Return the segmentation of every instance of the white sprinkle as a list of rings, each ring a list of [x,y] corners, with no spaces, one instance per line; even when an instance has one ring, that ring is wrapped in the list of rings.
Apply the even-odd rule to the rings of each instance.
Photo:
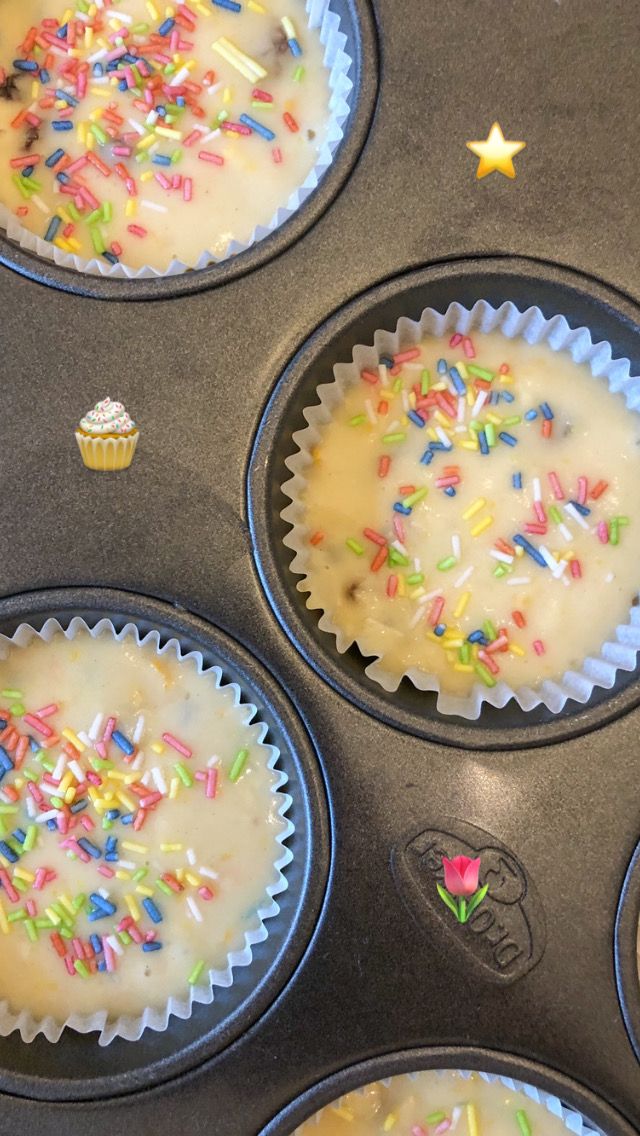
[[[569,562],[566,560],[562,560],[558,562],[557,561],[555,569],[552,569],[554,577],[557,579],[563,576],[566,570],[569,566]]]
[[[424,618],[425,612],[424,603],[419,603],[416,611],[409,623],[410,629],[414,629],[420,621]]]
[[[207,767],[210,768],[219,765],[221,760],[219,756],[214,754],[208,759],[207,763]]]
[[[84,772],[79,764],[76,760],[71,760],[68,764],[68,768],[72,773],[79,785],[85,780],[85,776]]]
[[[378,374],[382,385],[385,386],[387,379],[387,367],[383,364],[378,364]]]
[[[144,127],[137,121],[129,118],[128,123],[139,135],[144,136],[146,133]]]
[[[565,512],[584,529],[588,530],[589,526],[582,515],[579,512],[571,502],[563,505]]]
[[[451,538],[452,550],[454,557],[459,561],[461,557],[461,543],[460,534],[454,533]]]
[[[147,770],[140,779],[140,782],[146,786],[149,786],[150,776],[150,771]]]
[[[541,483],[539,478],[535,477],[532,480],[533,494],[533,498],[534,502],[541,502],[542,498]]]
[[[143,715],[139,715],[133,732],[132,739],[134,744],[138,744],[141,739],[144,728],[145,720]]]
[[[217,93],[223,85],[222,82],[220,82],[208,88],[208,94],[211,95]]]
[[[39,786],[40,791],[45,793],[51,796],[53,795],[57,795],[58,791],[58,786],[52,786],[45,782],[41,782]]]
[[[102,886],[97,889],[98,894],[103,898],[108,900],[110,895],[109,889],[104,886]]]
[[[78,731],[78,737],[86,747],[91,748],[92,742],[88,735],[85,731]]]
[[[220,128],[216,128],[205,135],[202,139],[203,143],[207,143],[221,136],[221,132]]]
[[[457,1106],[452,1109],[451,1117],[451,1121],[449,1131],[454,1131],[459,1121],[462,1114],[462,1108],[459,1106]]]
[[[198,869],[199,874],[208,878],[215,880],[219,878],[217,873],[211,869],[210,869],[201,865]]]
[[[105,15],[115,18],[122,23],[129,25],[131,25],[133,21],[133,17],[119,10],[107,9]]]
[[[117,867],[125,870],[134,870],[138,865],[134,862],[119,859],[117,862]]]
[[[612,572],[610,572],[605,576],[604,581],[606,583],[611,583],[615,578],[615,574]]]
[[[123,946],[115,935],[104,936],[104,941],[108,944],[115,953],[122,956],[124,952]]]
[[[571,543],[573,539],[573,535],[566,525],[562,522],[558,527],[559,531],[567,543]]]
[[[510,555],[495,549],[491,549],[488,554],[493,558],[501,562],[509,565],[513,563],[514,557]]]
[[[486,400],[488,392],[481,390],[478,395],[471,411],[471,419],[475,419],[480,412]]]
[[[470,565],[457,579],[454,583],[454,588],[459,588],[463,586],[469,578],[475,569],[475,565]]]
[[[198,906],[195,901],[191,896],[187,896],[187,904],[192,914],[194,919],[198,922],[202,922],[202,915]]]
[[[397,551],[401,553],[401,555],[407,555],[405,546],[399,539],[391,543],[391,547]]]
[[[435,426],[435,430],[437,434],[439,439],[448,451],[452,449],[452,444],[451,440],[442,427],[438,426]]]
[[[141,750],[136,756],[130,767],[132,770],[137,771],[141,768],[144,762],[144,754]]]
[[[53,818],[57,817],[58,813],[58,809],[52,809],[39,814],[35,819],[36,823],[40,824],[44,823]]]
[[[156,789],[164,795],[167,793],[167,785],[162,772],[159,767],[152,767],[151,773]]]
[[[98,713],[95,717],[93,722],[88,732],[88,736],[92,742],[97,740],[101,732],[104,719],[104,713]]]
[[[173,87],[181,85],[189,76],[190,72],[189,67],[185,66],[179,70],[170,82],[170,86]]]
[[[414,568],[415,572],[420,572],[421,570],[421,563],[420,558],[416,557],[414,557]]]
[[[152,127],[155,125],[158,120],[159,115],[156,110],[151,110],[147,116],[145,120],[145,125]]]
[[[154,211],[164,213],[168,212],[168,207],[158,204],[147,199],[141,199],[140,204]]]
[[[188,848],[185,853],[187,861],[191,866],[195,865],[196,861],[196,856],[195,852],[192,848]]]
[[[366,398],[365,403],[365,407],[367,415],[371,424],[376,425],[378,420],[371,400]]]
[[[37,811],[36,803],[30,796],[26,796],[25,801],[27,814],[30,820],[32,820],[36,817]],[[0,797],[4,802],[9,803],[10,799],[5,795],[7,794],[0,793]]]
[[[63,775],[67,760],[66,756],[63,754],[59,757],[51,774],[53,780],[60,781]],[[79,780],[83,780],[82,775]]]
[[[465,421],[466,401],[465,397],[458,397],[457,414],[457,419],[458,423],[462,423]]]
[[[90,64],[97,62],[106,57],[108,53],[107,48],[101,48],[93,54],[87,58],[87,62]]]
[[[507,585],[512,586],[521,586],[527,585],[531,583],[531,578],[526,576],[522,577],[513,577],[506,580]]]
[[[387,430],[388,433],[392,433],[396,431],[400,425],[399,420],[394,420],[389,426]]]
[[[411,408],[407,391],[403,389],[402,392],[402,396],[403,408],[406,414]]]
[[[558,564],[556,560],[545,546],[542,544],[538,546],[538,550],[548,567],[552,569],[554,573],[558,566]]]
[[[31,195],[31,202],[42,212],[47,215],[49,215],[51,211],[42,199],[37,195]]]

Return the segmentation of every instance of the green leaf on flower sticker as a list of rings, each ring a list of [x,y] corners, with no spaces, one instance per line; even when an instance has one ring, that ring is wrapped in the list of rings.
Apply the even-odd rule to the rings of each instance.
[[[438,883],[437,886],[437,890],[442,900],[455,916],[458,920],[458,910],[454,901],[444,887]]]
[[[488,885],[485,885],[477,891],[473,897],[469,900],[467,910],[467,919],[480,904],[485,897],[488,891]]]

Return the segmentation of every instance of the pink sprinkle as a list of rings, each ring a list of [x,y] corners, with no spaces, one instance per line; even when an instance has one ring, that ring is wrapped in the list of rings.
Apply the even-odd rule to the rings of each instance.
[[[213,899],[213,893],[210,888],[204,885],[196,889],[198,890],[198,894],[203,900],[208,901]]]
[[[36,717],[40,718],[44,718],[48,717],[57,712],[59,708],[57,704],[50,704],[36,712]]]
[[[20,897],[16,889],[14,888],[8,873],[5,869],[0,869],[0,883],[5,890],[8,898],[10,902],[18,902]]]
[[[85,775],[87,780],[96,786],[102,786],[102,779],[95,771],[87,771]],[[105,754],[104,747],[101,743],[97,743],[95,748],[101,757]]]
[[[206,782],[207,773],[203,770],[197,770],[194,775],[196,780],[200,782]]]
[[[88,164],[88,159],[83,155],[68,166],[66,167],[65,172],[69,175],[71,175],[78,170],[83,168]]]
[[[459,333],[454,333],[451,337],[449,343],[449,347],[454,348],[458,346],[463,340],[463,336]]]
[[[102,742],[107,743],[111,738],[114,728],[115,728],[117,719],[114,717],[110,717],[107,721],[103,735]]]
[[[58,815],[57,822],[58,830],[63,836],[67,833],[69,825],[68,817],[63,812]]]
[[[466,357],[472,359],[476,357],[475,350],[472,341],[469,337],[465,336],[463,339],[463,346],[464,352]]]
[[[447,1131],[448,1131],[451,1126],[451,1119],[445,1118],[435,1129],[436,1136],[440,1136]]]
[[[484,649],[478,650],[478,657],[482,663],[484,663],[493,675],[500,673],[499,672],[499,668],[494,659]]]
[[[393,358],[394,365],[399,365],[419,358],[421,354],[421,350],[418,346],[395,354]]]
[[[102,864],[98,866],[97,870],[99,874],[106,878],[113,878],[114,872],[107,864]]]
[[[604,521],[600,521],[597,527],[597,534],[599,539],[601,543],[605,544],[609,542],[609,529],[607,523]]]
[[[44,885],[46,881],[47,872],[45,868],[38,868],[36,871],[33,887],[36,890],[41,890]]]
[[[436,596],[432,602],[428,620],[431,626],[436,627],[440,621],[440,618],[445,605],[445,598],[442,596]]]
[[[144,937],[134,922],[128,927],[128,933],[131,937],[135,943],[139,944],[144,942]]]
[[[33,899],[29,899],[26,903],[26,907],[27,913],[31,919],[37,917],[37,905]]]
[[[41,808],[45,805],[45,799],[35,783],[31,781],[27,783],[27,789],[32,797]]]
[[[224,158],[221,156],[213,152],[202,150],[198,152],[199,160],[214,164],[221,167],[224,163]]]
[[[580,561],[576,559],[572,559],[570,562],[570,567],[571,575],[575,578],[581,578],[582,574],[581,566]]]
[[[127,226],[127,231],[133,235],[138,237],[143,238],[147,236],[147,230],[141,226],[136,224],[131,224]]]
[[[222,129],[230,133],[235,133],[244,136],[249,136],[252,132],[250,128],[241,123],[236,123],[225,121],[219,125]]]
[[[548,476],[554,496],[556,500],[565,500],[565,495],[559,480],[558,475],[554,472],[550,472]]]
[[[578,503],[582,505],[586,504],[588,485],[587,479],[582,476],[578,478]]]
[[[179,190],[182,185],[182,175],[178,174],[174,174],[171,180],[172,188],[174,190]]]
[[[80,938],[73,938],[72,943],[73,949],[78,959],[84,959],[84,946]]]
[[[185,177],[183,185],[183,198],[186,202],[190,202],[192,200],[193,186],[192,179]]]
[[[395,516],[393,520],[393,525],[394,531],[396,535],[400,542],[404,544],[405,540],[405,533],[404,524],[400,517]]]
[[[162,173],[158,172],[154,175],[156,181],[160,184],[163,189],[167,190],[171,190],[171,183]]]
[[[119,146],[113,146],[113,154],[117,156],[127,157],[131,156],[132,151],[130,147],[121,145]]]
[[[267,92],[263,90],[258,88],[254,88],[252,92],[252,98],[258,101],[261,101],[267,103],[273,103],[273,96]]]
[[[162,733],[162,740],[186,758],[192,758],[192,750],[190,749],[177,739],[171,733]]]
[[[155,931],[149,931],[145,933],[145,941],[150,942],[155,941],[157,935]]]
[[[74,965],[73,960],[68,954],[63,960],[68,973],[71,977],[75,977],[76,973]]]
[[[272,154],[273,160],[275,164],[282,164],[282,153],[279,147],[277,147],[272,150]]]
[[[209,768],[207,772],[206,793],[206,797],[210,799],[214,799],[216,795],[218,772],[216,768]]]
[[[509,372],[509,365],[505,363],[504,363],[500,365],[499,369],[499,373],[502,375],[508,374]]]
[[[411,1136],[427,1136],[427,1132],[422,1126],[418,1125],[414,1125],[411,1129]]]
[[[541,535],[546,534],[548,530],[546,524],[540,523],[531,522],[527,522],[524,526],[525,532],[530,533]]]
[[[54,732],[48,724],[42,721],[35,714],[25,714],[22,719],[44,737],[48,738],[52,736]]]
[[[544,507],[543,503],[540,501],[534,501],[533,506],[535,512],[539,522],[543,524],[547,522],[547,516]]]
[[[198,140],[202,137],[201,132],[195,129],[183,140],[183,146],[190,147],[194,142]]]
[[[503,633],[490,643],[486,648],[486,653],[491,654],[505,647],[508,646],[508,638]]]
[[[534,649],[537,655],[541,655],[545,653],[545,648],[543,642],[540,640],[534,640],[533,645]]]
[[[437,478],[435,483],[437,488],[445,488],[456,485],[460,483],[460,479],[459,475],[452,475],[445,477]]]
[[[115,969],[115,957],[113,949],[103,936],[102,941],[105,963],[107,972],[113,972]]]
[[[151,808],[156,804],[163,799],[162,793],[156,791],[141,799],[140,803],[140,807],[144,809]]]
[[[398,584],[398,579],[396,575],[392,574],[388,578],[386,591],[389,598],[394,598],[397,592]]]
[[[80,822],[83,828],[87,831],[92,831],[95,827],[95,822],[90,816],[85,813],[83,813],[80,819]]]
[[[119,242],[114,241],[111,246],[111,250],[114,255],[119,257],[122,255],[123,249]]]

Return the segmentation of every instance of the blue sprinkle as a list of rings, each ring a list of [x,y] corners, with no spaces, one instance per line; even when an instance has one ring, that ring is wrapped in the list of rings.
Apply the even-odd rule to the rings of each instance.
[[[0,730],[4,730],[8,724],[7,720],[2,718],[0,718]]]
[[[56,90],[55,94],[57,99],[65,101],[68,105],[73,106],[79,105],[79,100],[70,94],[64,91],[60,90]]]
[[[168,156],[160,154],[155,154],[152,159],[152,163],[164,166],[171,166],[172,162],[171,158]]]
[[[440,358],[437,364],[437,372],[440,374],[446,374],[448,370],[448,366],[446,361],[444,358]]]
[[[4,747],[0,746],[0,765],[7,773],[14,768],[14,764],[11,758],[7,752]]]
[[[105,815],[106,819],[111,820],[116,820],[120,815],[120,810],[116,808],[113,808],[106,811]]]
[[[4,841],[0,841],[0,853],[13,864],[19,860],[19,855]]]
[[[53,831],[57,830],[57,821],[53,818],[51,818],[46,822],[48,830]]]
[[[19,843],[24,844],[26,837],[26,833],[20,828],[15,829],[11,834]]]
[[[96,62],[93,69],[93,73],[94,77],[103,77],[104,73],[104,68],[100,62]]]
[[[380,357],[379,363],[390,369],[394,367],[394,362],[392,357],[385,355]]]
[[[166,117],[166,109],[164,106],[160,106],[156,108],[156,110],[159,116],[163,118]]]
[[[226,9],[230,11],[239,12],[241,11],[241,4],[233,0],[212,0],[212,4]]]
[[[71,180],[68,174],[66,174],[63,170],[56,175],[56,179],[62,184],[68,184]]]
[[[172,18],[168,18],[162,23],[158,29],[158,34],[162,36],[168,36],[175,24],[175,20]]]
[[[24,167],[21,171],[21,176],[24,178],[29,178],[33,173],[35,169],[34,165]]]
[[[97,968],[99,972],[105,972],[106,970],[106,963],[104,959],[100,959],[97,964]]]
[[[183,107],[186,105],[185,99],[184,96],[179,96],[177,97],[176,98],[176,105]]]
[[[569,501],[582,516],[587,516],[591,514],[591,509],[575,500]]]
[[[163,917],[157,906],[151,898],[146,898],[142,900],[142,905],[154,923],[159,923],[163,921]]]
[[[111,835],[106,838],[106,851],[109,853],[115,851],[117,844],[117,838]]]
[[[89,936],[89,940],[94,951],[97,954],[101,953],[103,949],[102,941],[100,937],[94,933]]]
[[[118,89],[123,92],[127,91],[128,87],[127,83],[125,79],[122,79],[118,84]]]
[[[74,802],[70,807],[70,811],[75,814],[81,811],[88,806],[88,801],[85,799],[81,799]]]
[[[44,68],[42,68],[39,75],[39,79],[42,85],[47,85],[50,81],[50,74],[48,70]]]
[[[128,825],[133,823],[135,817],[135,813],[130,813],[124,814],[120,817],[121,824]]]
[[[119,263],[119,259],[116,255],[109,251],[105,251],[102,255],[104,259],[106,259],[110,264],[114,265]]]
[[[425,420],[414,410],[412,409],[408,411],[408,417],[414,424],[420,428],[424,428],[426,424]]]
[[[478,439],[481,453],[484,455],[489,455],[490,449],[486,437],[485,429],[478,431]]]
[[[13,67],[17,70],[24,72],[33,72],[38,71],[39,67],[38,63],[34,61],[22,60],[13,60]]]
[[[239,122],[248,127],[257,133],[265,139],[269,141],[274,140],[276,136],[274,132],[254,119],[250,116],[246,114],[241,114],[239,117]]]
[[[434,457],[434,452],[428,447],[423,454],[420,460],[421,464],[428,465],[430,464]]]
[[[446,445],[441,442],[430,442],[430,449],[433,451],[441,451],[448,452],[452,447],[452,445]]]
[[[512,447],[517,445],[517,438],[511,434],[505,431],[501,431],[498,436],[503,442]]]
[[[511,404],[514,400],[514,395],[511,391],[503,390],[501,393],[503,400]]]
[[[438,623],[434,628],[434,632],[439,638],[443,635],[446,629],[446,624],[442,623]]]
[[[456,490],[454,486],[448,486],[443,491],[447,496],[452,497],[456,496]]]
[[[58,30],[55,34],[57,38],[63,39],[67,37],[68,28],[68,24],[63,24]]]
[[[548,420],[551,420],[555,417],[548,403],[544,401],[540,406],[540,410],[544,418]]]
[[[33,737],[29,737],[29,742],[32,752],[38,753],[40,750],[40,745]]]
[[[54,130],[59,131],[71,131],[73,128],[73,123],[69,120],[56,120],[51,123]]]
[[[95,859],[101,858],[102,853],[99,848],[86,838],[80,838],[77,842],[80,847],[88,854]]]
[[[512,484],[513,488],[518,489],[522,489],[522,474],[519,472],[512,474]]]
[[[488,641],[484,633],[481,629],[478,629],[469,634],[468,641],[472,643],[479,643],[485,645],[489,642]]]
[[[162,943],[155,941],[151,941],[143,943],[142,948],[144,952],[156,951],[162,949]]]
[[[531,421],[537,418],[538,412],[534,409],[530,409],[532,410],[527,411],[524,416],[526,420]]]
[[[520,545],[531,558],[542,567],[549,567],[537,548],[530,543],[525,537],[517,533],[512,539],[514,544]]]
[[[302,49],[297,39],[293,38],[288,40],[288,45],[290,49],[293,56],[298,57],[302,55]]]
[[[62,222],[60,217],[56,215],[51,219],[44,238],[47,241],[53,241],[55,238]]]
[[[57,148],[45,161],[45,165],[49,168],[54,167],[65,155],[65,151],[61,148]]]
[[[411,515],[412,509],[409,507],[405,506],[400,502],[395,502],[393,506],[394,511],[401,514],[406,516]]]
[[[456,367],[452,367],[449,372],[453,384],[456,391],[459,395],[466,395],[466,386]]]
[[[114,730],[111,736],[112,739],[115,743],[125,754],[129,756],[134,753],[135,746],[118,730]]]

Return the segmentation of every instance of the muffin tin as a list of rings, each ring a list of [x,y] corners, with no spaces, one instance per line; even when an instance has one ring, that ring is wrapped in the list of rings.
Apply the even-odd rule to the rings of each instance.
[[[28,1126],[41,1136],[129,1131],[167,1136],[188,1126],[194,1136],[288,1136],[302,1117],[346,1088],[399,1069],[435,1065],[503,1071],[560,1095],[610,1136],[640,1132],[640,989],[634,952],[640,883],[636,846],[640,837],[636,750],[640,705],[638,672],[555,718],[507,710],[472,723],[439,717],[429,697],[403,688],[392,698],[366,681],[358,654],[336,655],[300,602],[281,541],[282,466],[317,367],[324,372],[376,328],[453,300],[534,303],[605,340],[640,373],[640,261],[635,201],[638,166],[632,86],[601,77],[632,75],[638,34],[633,6],[621,0],[515,0],[509,5],[448,0],[436,6],[410,0],[334,0],[351,38],[358,92],[347,137],[323,184],[286,226],[235,261],[171,280],[128,282],[81,278],[0,242],[5,446],[0,455],[4,539],[0,569],[0,631],[49,613],[130,615],[199,645],[260,706],[295,786],[296,854],[279,924],[228,1003],[216,1002],[166,1032],[100,1051],[94,1039],[66,1034],[57,1046],[4,1039],[0,1045],[0,1135],[13,1136]],[[491,927],[476,937],[444,919],[417,864],[441,850],[489,849],[521,875],[520,906],[531,930],[530,955],[506,974],[491,963]],[[91,474],[80,462],[73,431],[85,409],[107,393],[122,400],[142,430],[134,463],[126,474]],[[496,174],[478,183],[465,140],[485,136],[497,117],[506,135],[526,139],[514,183]]]

